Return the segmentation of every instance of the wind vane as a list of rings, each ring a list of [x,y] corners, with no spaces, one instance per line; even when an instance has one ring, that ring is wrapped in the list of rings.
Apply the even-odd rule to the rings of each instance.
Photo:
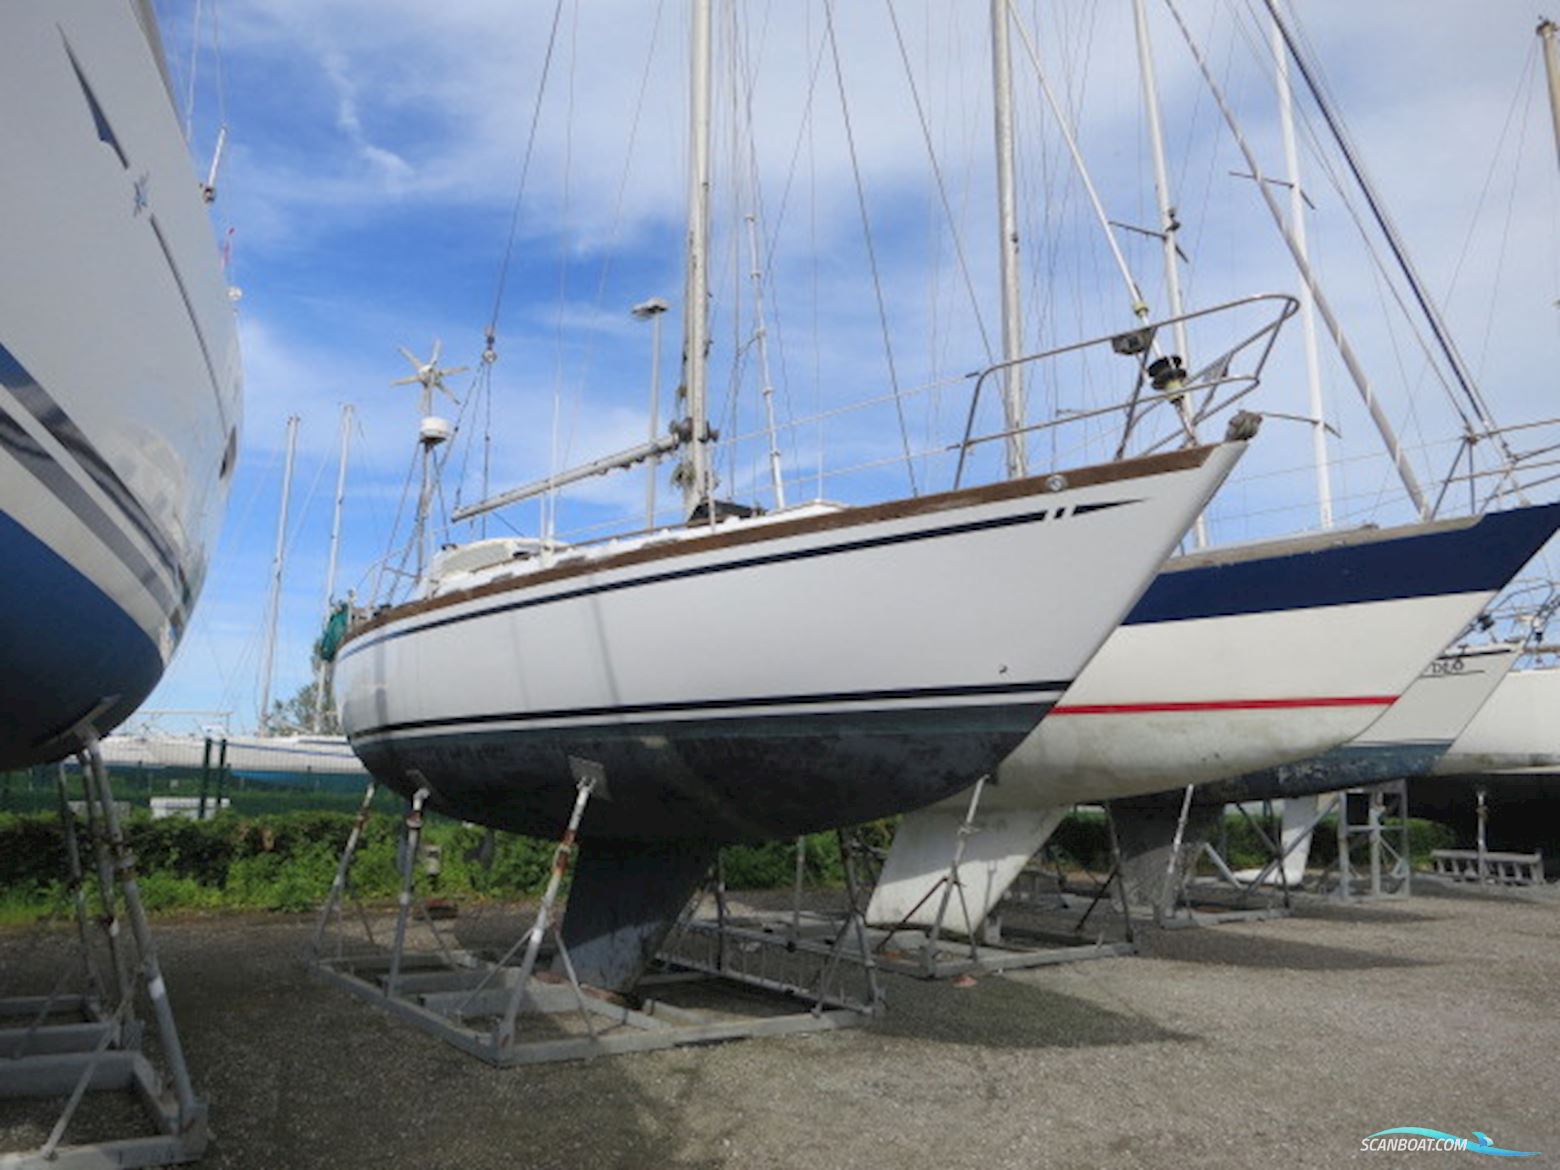
[[[428,567],[431,557],[429,520],[435,492],[437,469],[433,456],[434,449],[451,437],[453,428],[449,420],[433,414],[433,396],[436,389],[458,405],[458,399],[444,384],[444,376],[465,372],[468,367],[441,368],[439,364],[442,342],[436,338],[428,362],[422,362],[405,346],[397,348],[416,372],[412,376],[392,381],[393,386],[417,384],[420,388],[419,456],[421,467],[421,484],[412,540],[417,556],[416,572],[419,578]]]

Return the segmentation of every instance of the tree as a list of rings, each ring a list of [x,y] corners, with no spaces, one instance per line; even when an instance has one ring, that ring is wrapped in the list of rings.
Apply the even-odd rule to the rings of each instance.
[[[316,724],[316,685],[312,680],[304,684],[289,700],[274,700],[268,723],[269,731],[274,734],[341,734],[340,722],[333,695],[327,685],[324,707]]]

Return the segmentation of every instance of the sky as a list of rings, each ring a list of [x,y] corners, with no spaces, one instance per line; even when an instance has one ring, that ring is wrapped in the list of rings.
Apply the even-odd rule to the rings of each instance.
[[[309,679],[309,648],[322,623],[342,404],[354,406],[336,590],[367,600],[388,552],[398,560],[419,411],[401,346],[424,358],[438,339],[451,393],[436,409],[459,424],[441,473],[441,509],[480,498],[485,447],[493,492],[641,442],[649,434],[653,327],[628,309],[661,296],[660,430],[671,417],[680,373],[688,143],[687,5],[674,0],[156,0],[175,87],[202,175],[222,126],[228,132],[212,220],[237,290],[247,415],[228,515],[193,626],[147,709],[229,711],[233,728],[254,725],[288,416],[300,418],[271,696],[288,697]],[[773,508],[764,388],[770,387],[787,502],[873,500],[950,487],[975,373],[1000,356],[988,5],[970,0],[716,0],[709,371],[722,495]],[[1302,0],[1290,10],[1386,206],[1499,424],[1538,422],[1556,411],[1560,228],[1555,146],[1530,4]],[[1168,317],[1156,206],[1130,7],[1126,0],[1015,0],[1013,44],[1024,353],[1041,353],[1134,326],[1130,298],[1039,78],[1062,113],[1152,319]],[[1197,320],[1188,345],[1193,370],[1270,323],[1295,270],[1163,0],[1148,7],[1188,310],[1205,310],[1262,293],[1274,298]],[[1296,99],[1312,260],[1323,289],[1425,482],[1445,477],[1461,426],[1422,323],[1392,307],[1404,285],[1370,250],[1352,215],[1364,213],[1312,103]],[[1270,415],[1251,453],[1208,512],[1215,542],[1287,534],[1319,525],[1308,425],[1307,379],[1298,321],[1286,322],[1243,405]],[[1127,398],[1134,368],[1096,345],[1026,366],[1031,422],[1072,420],[1029,438],[1032,470],[1112,458],[1119,416],[1075,417]],[[1286,178],[1266,28],[1246,0],[1177,0],[1265,175]],[[1321,366],[1338,521],[1396,523],[1411,516],[1353,386],[1324,333]],[[494,514],[484,532],[588,539],[646,524],[647,472],[638,467]],[[657,474],[658,524],[679,519],[666,463]],[[1000,442],[976,446],[968,476],[997,476]],[[999,430],[995,386],[983,383],[976,434]],[[1526,450],[1550,441],[1537,428],[1512,440]],[[498,359],[479,377],[489,323]],[[440,523],[440,541],[482,534]],[[1447,506],[1469,506],[1461,484]]]

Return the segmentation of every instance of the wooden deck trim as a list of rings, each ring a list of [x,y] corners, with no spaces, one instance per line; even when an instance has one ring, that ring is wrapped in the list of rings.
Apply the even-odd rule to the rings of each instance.
[[[389,623],[501,593],[660,560],[873,523],[949,511],[973,505],[1052,493],[1052,481],[1059,475],[1065,482],[1055,491],[1086,487],[1202,467],[1217,443],[1170,452],[873,505],[850,507],[838,512],[718,532],[705,539],[660,543],[596,559],[587,558],[516,577],[498,579],[472,588],[385,609],[348,633],[341,648]]]

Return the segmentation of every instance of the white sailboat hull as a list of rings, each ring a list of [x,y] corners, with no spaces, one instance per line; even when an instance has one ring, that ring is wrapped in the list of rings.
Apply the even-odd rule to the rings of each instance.
[[[215,735],[210,740],[210,766],[225,765],[233,774],[257,781],[295,784],[317,779],[339,782],[367,782],[367,773],[343,736],[311,735]],[[199,771],[207,761],[207,738],[200,736],[121,732],[104,738],[99,745],[105,762],[111,769]]]
[[[606,764],[606,798],[592,804],[586,833],[621,838],[763,839],[868,819],[928,803],[967,785],[1009,752],[1046,713],[1140,593],[1148,578],[1234,464],[1244,445],[1234,444],[839,514],[831,520],[735,524],[659,552],[651,547],[570,570],[544,570],[509,586],[395,610],[347,641],[336,666],[344,729],[371,771],[404,792],[425,784],[435,805],[468,819],[533,832],[555,832],[573,795],[567,756],[586,756]]]
[[[1473,619],[1555,530],[1560,510],[1550,506],[1452,522],[1252,546],[1231,563],[1215,553],[1174,562],[1129,619],[1108,641],[1047,720],[999,767],[993,797],[999,803],[1071,803],[1134,796],[1234,776],[1316,756],[1359,735],[1376,723],[1435,656]],[[1161,588],[1172,583],[1182,596],[1158,600]]]
[[[1560,510],[1548,507],[1391,531],[1285,541],[1182,559],[1164,572],[1048,717],[1001,764],[983,794],[961,875],[968,889],[983,891],[971,917],[980,922],[1050,831],[1050,809],[1075,803],[1134,797],[1234,777],[1220,801],[1285,795],[1280,782],[1307,793],[1345,785],[1353,774],[1424,772],[1483,702],[1500,676],[1460,672],[1442,680],[1414,680],[1430,659],[1468,624],[1553,532]],[[947,873],[968,799],[962,793],[905,817],[868,908],[869,921],[931,925],[937,909],[926,893]],[[1002,852],[1017,817],[1030,827],[1019,852]],[[1398,716],[1392,705],[1406,689],[1420,695]],[[1234,790],[1251,773],[1271,791]],[[1004,826],[983,842],[987,822]],[[1427,743],[1410,739],[1433,727]],[[1337,745],[1365,734],[1361,744]]]
[[[1474,775],[1532,769],[1560,770],[1560,668],[1554,666],[1513,671],[1502,682],[1434,769],[1437,775]]]
[[[58,738],[83,718],[105,733],[134,709],[156,683],[188,623],[224,509],[240,408],[240,375],[234,318],[207,215],[166,84],[147,7],[73,0],[59,3],[6,5],[0,21],[0,328],[0,562],[8,567],[0,588],[0,769],[56,757],[73,746]]]

